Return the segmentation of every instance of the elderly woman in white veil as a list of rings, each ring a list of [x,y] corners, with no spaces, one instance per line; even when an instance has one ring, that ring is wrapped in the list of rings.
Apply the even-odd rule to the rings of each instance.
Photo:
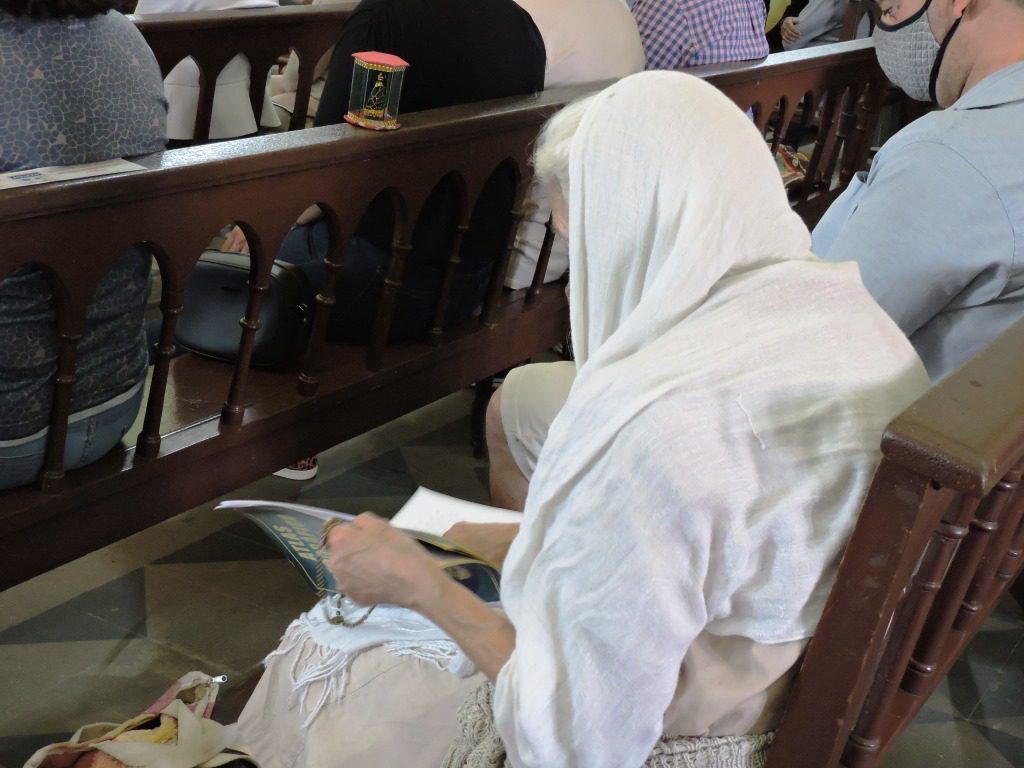
[[[361,604],[386,603],[409,608],[451,638],[490,682],[475,689],[458,710],[459,730],[447,753],[420,748],[416,761],[399,763],[377,751],[377,765],[516,766],[619,768],[642,766],[761,766],[796,663],[820,616],[837,564],[872,473],[884,424],[927,388],[928,378],[906,339],[866,292],[854,264],[823,263],[812,255],[807,229],[790,210],[774,163],[750,120],[712,86],[679,72],[647,72],[626,79],[552,119],[539,142],[537,172],[560,191],[570,247],[570,311],[578,371],[567,401],[552,425],[529,487],[523,523],[504,560],[501,613],[444,576],[414,542],[369,514],[330,532],[330,567],[342,589]],[[250,702],[248,733],[281,734],[269,715],[261,726],[257,711],[276,712],[270,682]],[[317,653],[293,638],[292,650],[272,660],[266,676],[301,676],[302,660]],[[448,673],[437,671],[439,700],[422,705],[434,716],[456,720]],[[308,764],[308,748],[289,748],[289,765]],[[383,708],[407,697],[394,686],[379,699]],[[393,734],[394,741],[419,738],[411,729]],[[341,719],[320,728],[346,729]]]

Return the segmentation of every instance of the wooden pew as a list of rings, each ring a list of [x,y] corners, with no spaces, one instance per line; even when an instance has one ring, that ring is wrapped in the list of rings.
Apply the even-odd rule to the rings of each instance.
[[[879,765],[889,745],[927,700],[1024,565],[1024,490],[1020,487],[1024,465],[1024,324],[1022,320],[968,363],[933,388],[889,425],[883,438],[881,460],[816,633],[809,646],[766,767],[869,768]]]
[[[863,39],[774,54],[757,63],[740,63],[694,68],[686,71],[709,80],[729,95],[742,109],[753,109],[757,126],[771,142],[772,150],[776,151],[791,122],[819,112],[819,128],[805,181],[789,189],[794,208],[812,228],[834,199],[846,188],[854,173],[867,168],[867,159],[879,114],[879,107],[889,82],[876,61],[872,40]]]
[[[319,59],[334,46],[351,11],[351,5],[327,5],[323,6],[294,6],[232,11],[138,15],[131,17],[153,51],[165,77],[182,60],[192,56],[200,69],[200,93],[192,144],[199,144],[208,141],[216,78],[223,68],[236,54],[243,53],[250,62],[250,99],[254,115],[261,115],[268,70],[286,53],[293,50],[300,60],[299,83],[289,129],[304,128],[315,66]]]
[[[563,340],[569,317],[562,283],[543,286],[538,278],[528,290],[511,293],[501,289],[508,251],[499,258],[481,319],[447,333],[436,324],[428,343],[386,345],[391,310],[415,218],[431,189],[446,175],[456,173],[465,190],[464,220],[483,182],[499,166],[515,173],[520,197],[528,180],[527,156],[540,125],[557,108],[602,86],[594,84],[527,97],[406,115],[402,131],[380,134],[333,126],[169,151],[138,160],[147,169],[138,173],[0,192],[0,242],[0,277],[25,263],[36,262],[50,270],[56,290],[61,351],[46,464],[39,486],[0,492],[0,589],[9,586],[225,493],[513,365]],[[145,408],[145,424],[132,447],[119,448],[97,463],[65,475],[61,459],[78,339],[86,306],[100,275],[134,242],[153,246],[161,272],[163,325]],[[298,214],[314,201],[326,208],[334,236],[327,278],[319,297],[312,338],[301,365],[279,370],[250,370],[248,363],[269,271],[277,248]],[[242,224],[253,251],[250,300],[240,334],[239,362],[234,366],[188,355],[172,359],[175,322],[193,266],[212,235],[232,220]],[[368,203],[380,190],[391,190],[398,214],[390,276],[369,346],[324,344],[324,331],[345,246]],[[827,87],[831,71],[845,84],[850,66],[874,62],[872,51],[855,44],[853,50],[825,51],[817,75],[808,55],[782,54],[779,67],[759,63],[751,74],[735,70],[710,78],[742,105],[761,98],[768,104],[784,93],[800,99],[807,88]],[[547,271],[543,254],[536,274]]]

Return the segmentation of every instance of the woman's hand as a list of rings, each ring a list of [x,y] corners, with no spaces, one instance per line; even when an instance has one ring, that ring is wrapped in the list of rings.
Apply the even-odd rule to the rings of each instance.
[[[471,523],[461,522],[454,525],[445,532],[444,537],[462,546],[472,553],[481,557],[500,568],[503,564],[509,548],[519,529],[519,525],[515,523]]]
[[[799,23],[797,17],[790,16],[783,19],[781,26],[781,36],[784,41],[790,43],[796,42],[801,38],[801,34],[799,30]]]
[[[363,605],[385,603],[402,606],[423,612],[426,606],[439,600],[443,585],[448,579],[422,546],[372,513],[363,513],[348,524],[335,526],[328,534],[327,543],[329,552],[327,566],[337,582],[337,589]]]
[[[241,228],[235,225],[225,238],[221,247],[221,251],[249,254],[249,246],[246,238]]]

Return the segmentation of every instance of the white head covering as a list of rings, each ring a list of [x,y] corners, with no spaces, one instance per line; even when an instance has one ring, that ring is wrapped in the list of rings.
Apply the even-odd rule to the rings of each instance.
[[[495,721],[514,766],[639,767],[661,734],[662,718],[676,690],[682,658],[697,635],[741,636],[759,643],[789,642],[810,636],[822,610],[837,560],[873,471],[883,425],[927,387],[928,379],[908,342],[862,287],[856,265],[820,263],[810,252],[808,230],[790,209],[778,173],[762,138],[746,116],[712,86],[679,72],[649,72],[626,78],[597,96],[585,112],[571,148],[569,177],[570,313],[579,372],[565,407],[553,423],[531,482],[523,526],[506,559],[501,600],[517,632],[516,649],[496,680]]]

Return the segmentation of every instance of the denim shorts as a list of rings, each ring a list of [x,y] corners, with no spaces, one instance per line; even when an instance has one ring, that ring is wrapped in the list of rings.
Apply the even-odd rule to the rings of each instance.
[[[117,445],[134,422],[142,403],[144,392],[143,381],[131,389],[101,404],[72,414],[69,419],[64,456],[64,469],[71,470],[84,466],[101,458]],[[0,442],[0,490],[29,484],[35,481],[43,470],[48,432],[48,428],[21,439]]]

